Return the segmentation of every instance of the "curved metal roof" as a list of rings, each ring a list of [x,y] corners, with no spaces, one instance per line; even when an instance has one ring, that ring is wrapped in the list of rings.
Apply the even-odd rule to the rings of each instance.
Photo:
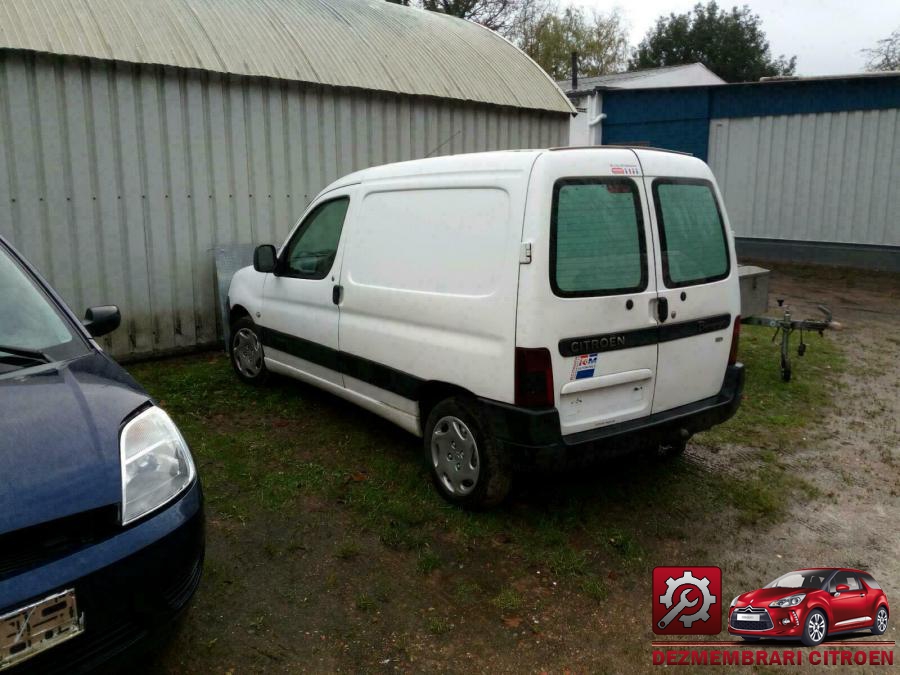
[[[0,5],[0,49],[6,48],[145,64],[155,64],[398,93],[460,99],[507,106],[573,113],[570,103],[547,74],[526,55],[497,34],[469,21],[377,0],[1,0]]]

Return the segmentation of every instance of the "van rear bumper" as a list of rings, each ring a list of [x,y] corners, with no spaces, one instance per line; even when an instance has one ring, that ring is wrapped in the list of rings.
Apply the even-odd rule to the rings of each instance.
[[[612,457],[671,437],[683,428],[692,434],[708,429],[731,418],[739,407],[744,384],[744,365],[739,363],[728,367],[719,393],[715,396],[646,417],[565,436],[561,434],[558,409],[529,409],[480,398],[492,434],[511,450],[514,463],[521,468],[558,466],[597,457]]]

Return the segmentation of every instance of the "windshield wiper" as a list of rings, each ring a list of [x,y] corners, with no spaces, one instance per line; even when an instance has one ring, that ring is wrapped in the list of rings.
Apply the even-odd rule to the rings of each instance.
[[[9,354],[13,356],[31,360],[42,363],[49,363],[53,360],[43,352],[38,350],[35,350],[19,347],[0,345],[0,354],[5,353]]]

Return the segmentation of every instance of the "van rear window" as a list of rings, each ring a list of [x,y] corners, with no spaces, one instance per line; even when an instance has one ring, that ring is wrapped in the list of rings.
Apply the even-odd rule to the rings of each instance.
[[[656,179],[652,185],[660,234],[664,280],[668,288],[711,282],[727,277],[730,270],[730,262],[724,225],[712,187],[708,181],[688,179]]]
[[[639,197],[636,185],[629,179],[570,178],[557,181],[554,187],[551,221],[551,246],[550,279],[554,293],[564,297],[607,295],[643,291],[647,284],[646,253]]]

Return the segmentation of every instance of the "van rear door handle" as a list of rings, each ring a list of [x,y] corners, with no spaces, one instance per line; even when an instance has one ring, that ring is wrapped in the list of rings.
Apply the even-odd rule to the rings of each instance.
[[[659,322],[661,323],[666,321],[668,317],[668,303],[667,298],[663,297],[659,297],[657,305],[657,313]]]
[[[340,305],[343,295],[343,287],[340,285],[334,285],[333,287],[332,300],[334,305]]]

